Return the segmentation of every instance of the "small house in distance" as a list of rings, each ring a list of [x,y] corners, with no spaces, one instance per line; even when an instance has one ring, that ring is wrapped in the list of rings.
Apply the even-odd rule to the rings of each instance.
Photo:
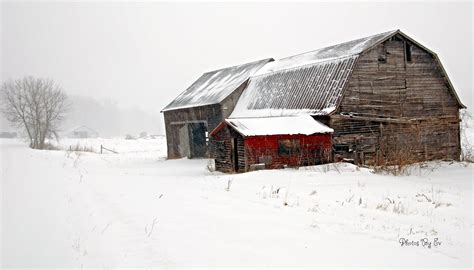
[[[70,138],[95,138],[99,137],[99,133],[91,128],[88,127],[84,125],[82,125],[75,128],[74,128],[67,133],[67,137]]]
[[[211,132],[211,136],[216,170],[224,172],[243,172],[256,169],[260,167],[273,169],[288,166],[315,165],[328,162],[331,158],[331,137],[332,129],[317,121],[307,114],[297,116],[227,119]]]
[[[191,158],[197,158],[208,157],[208,133],[214,129],[220,123],[231,114],[237,101],[247,84],[249,77],[273,59],[264,59],[258,61],[208,72],[203,75],[161,111],[164,115],[166,134],[168,157],[170,159],[186,157]]]

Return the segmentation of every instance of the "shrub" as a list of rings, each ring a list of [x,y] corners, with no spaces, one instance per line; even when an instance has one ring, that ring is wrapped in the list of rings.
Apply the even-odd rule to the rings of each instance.
[[[87,152],[96,153],[96,152],[93,147],[84,145],[83,146],[78,143],[74,146],[70,145],[67,151],[74,152]]]

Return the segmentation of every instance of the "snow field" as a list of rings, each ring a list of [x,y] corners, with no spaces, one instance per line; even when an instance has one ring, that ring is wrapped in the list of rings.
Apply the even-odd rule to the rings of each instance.
[[[104,154],[68,151],[37,151],[26,148],[23,142],[14,140],[1,140],[2,222],[2,254],[4,267],[72,267],[76,268],[153,267],[381,267],[470,267],[472,263],[472,165],[463,163],[433,162],[412,168],[410,175],[398,177],[374,174],[370,170],[347,164],[332,164],[294,169],[259,171],[242,174],[225,174],[207,171],[207,160],[166,160],[166,138],[145,140],[99,139],[60,141],[64,149],[78,144],[99,149],[101,144],[118,152]],[[432,242],[438,237],[441,246],[400,246],[399,238],[415,241],[425,238]]]

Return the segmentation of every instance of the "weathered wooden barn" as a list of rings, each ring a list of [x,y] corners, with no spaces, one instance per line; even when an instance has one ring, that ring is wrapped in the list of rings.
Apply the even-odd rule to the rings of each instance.
[[[333,154],[334,160],[349,159],[358,164],[392,164],[400,161],[407,162],[441,159],[459,160],[460,154],[460,126],[459,109],[464,108],[438,57],[435,53],[400,31],[396,30],[359,39],[274,61],[267,64],[251,77],[233,112],[225,122],[227,126],[234,122],[251,117],[290,116],[306,114],[335,130],[332,136]],[[242,157],[241,151],[253,151],[239,145],[239,136],[233,135],[237,139],[236,150]],[[216,165],[229,161],[223,157],[216,154]],[[234,163],[232,171],[242,171],[242,165]],[[221,170],[229,172],[229,168],[222,165]]]
[[[315,120],[310,115],[296,115],[298,116],[268,117],[226,119],[215,129],[210,134],[213,144],[213,155],[215,159],[215,170],[226,172],[243,172],[254,169],[260,166],[271,169],[287,166],[313,165],[328,162],[331,157],[331,134],[333,130]]]
[[[258,61],[208,72],[203,75],[162,110],[164,115],[167,143],[168,159],[185,157],[192,158],[208,156],[208,132],[212,131],[215,127],[231,114],[238,99],[246,85],[250,76],[273,59],[264,59]]]

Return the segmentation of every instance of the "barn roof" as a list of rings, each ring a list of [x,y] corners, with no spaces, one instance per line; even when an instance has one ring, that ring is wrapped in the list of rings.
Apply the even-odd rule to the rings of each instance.
[[[330,46],[284,58],[275,61],[267,64],[255,74],[255,76],[278,71],[315,64],[317,63],[330,61],[357,55],[374,46],[396,33],[399,30],[394,30],[354,40]]]
[[[247,88],[241,96],[230,118],[239,117],[248,117],[292,115],[304,113],[315,114],[328,114],[334,111],[342,94],[344,87],[350,76],[359,54],[388,38],[399,30],[395,30],[323,48],[309,52],[277,60],[266,65],[251,77]]]
[[[300,115],[296,116],[272,117],[250,118],[225,119],[225,123],[230,126],[242,135],[245,136],[254,136],[277,135],[296,135],[294,134],[310,135],[320,133],[332,133],[334,130],[315,120],[310,115]],[[218,126],[216,130],[221,129]],[[214,130],[211,135],[215,134]]]
[[[221,102],[241,85],[248,80],[250,76],[256,72],[267,63],[274,60],[272,58],[268,58],[240,65],[225,68],[205,73],[161,111],[166,111],[191,107],[201,106],[205,105],[216,104]]]
[[[241,96],[230,118],[296,115],[302,113],[315,115],[332,113],[338,105],[359,55],[397,34],[401,35],[436,57],[435,53],[424,47],[398,30],[394,30],[366,37],[281,59],[268,63],[250,78],[247,88]],[[445,74],[453,94],[461,106],[464,107],[455,92],[446,74]]]
[[[241,117],[251,117],[292,115],[304,113],[309,114],[329,114],[335,109],[340,96],[341,96],[346,82],[350,76],[356,62],[357,56],[350,56],[329,61],[325,61],[303,66],[269,73],[251,78],[247,87],[241,96],[230,118]]]

